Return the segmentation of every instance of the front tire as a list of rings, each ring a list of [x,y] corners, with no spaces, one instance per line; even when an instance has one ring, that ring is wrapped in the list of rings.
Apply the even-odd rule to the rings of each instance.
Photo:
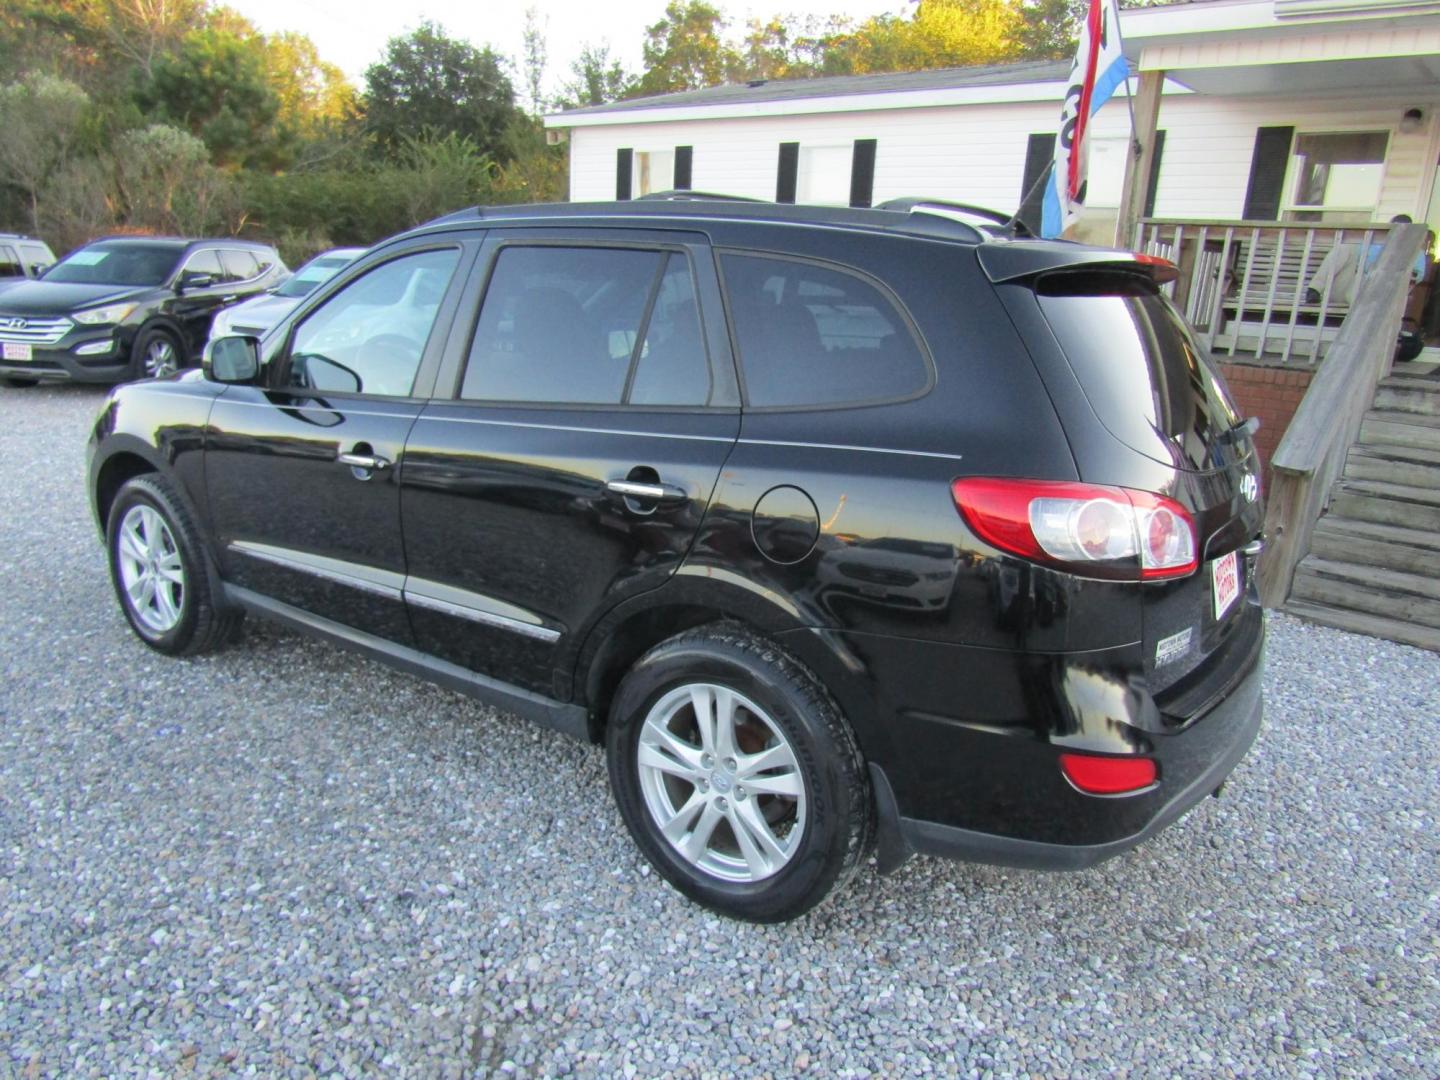
[[[188,365],[182,345],[176,337],[167,330],[156,328],[142,332],[136,339],[132,351],[132,371],[134,379],[160,378],[175,374]]]
[[[242,613],[220,608],[211,588],[213,579],[201,537],[172,483],[157,474],[146,474],[131,479],[118,492],[107,518],[107,548],[112,581],[123,612],[137,636],[148,646],[167,655],[193,655],[215,650],[233,637]]]
[[[612,705],[606,740],[612,790],[633,838],[657,871],[686,896],[726,916],[757,922],[778,922],[802,915],[850,880],[869,847],[874,818],[863,763],[847,724],[830,698],[810,673],[771,643],[730,625],[693,630],[664,642],[647,653],[623,679]]]

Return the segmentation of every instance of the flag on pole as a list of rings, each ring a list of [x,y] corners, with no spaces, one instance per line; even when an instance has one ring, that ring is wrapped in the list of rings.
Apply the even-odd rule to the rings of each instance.
[[[1090,0],[1087,17],[1082,25],[1076,57],[1072,65],[1062,109],[1060,129],[1056,139],[1053,166],[1043,199],[1041,236],[1049,238],[1059,236],[1077,220],[1084,203],[1088,164],[1088,138],[1090,119],[1129,76],[1129,65],[1122,51],[1117,0]]]

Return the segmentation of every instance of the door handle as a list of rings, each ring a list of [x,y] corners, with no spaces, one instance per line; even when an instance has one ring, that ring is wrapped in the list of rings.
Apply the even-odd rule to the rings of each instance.
[[[337,462],[355,469],[376,470],[384,470],[392,464],[388,459],[375,455],[348,453],[342,453],[337,456]]]
[[[683,490],[658,483],[650,483],[627,480],[614,480],[606,483],[607,491],[629,498],[669,503],[676,503],[686,501],[688,497]]]

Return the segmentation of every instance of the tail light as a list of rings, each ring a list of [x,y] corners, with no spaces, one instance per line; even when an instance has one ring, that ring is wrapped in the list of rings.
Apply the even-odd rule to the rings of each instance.
[[[1125,794],[1149,788],[1158,781],[1158,772],[1155,760],[1143,757],[1107,757],[1075,753],[1061,753],[1060,758],[1061,773],[1080,791],[1088,794],[1105,795]]]
[[[960,478],[951,484],[955,505],[969,527],[982,539],[1005,552],[1045,565],[1087,576],[1126,580],[1148,580],[1187,576],[1198,567],[1198,545],[1193,517],[1177,502],[1161,495],[1124,488],[1077,483],[1001,478]]]

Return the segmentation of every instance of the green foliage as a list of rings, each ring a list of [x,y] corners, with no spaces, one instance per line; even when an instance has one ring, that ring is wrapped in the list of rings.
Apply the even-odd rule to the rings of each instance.
[[[186,235],[202,235],[223,227],[224,209],[230,194],[230,181],[211,162],[205,143],[190,133],[164,124],[154,124],[122,134],[116,145],[113,158],[118,217],[132,231]]]
[[[661,19],[647,28],[643,56],[646,70],[639,80],[637,90],[640,96],[668,93],[722,84],[742,66],[739,55],[722,39],[726,21],[720,10],[703,0],[670,0]]]
[[[483,152],[497,158],[504,152],[503,137],[516,111],[513,86],[503,70],[501,59],[488,48],[482,49],[451,38],[432,22],[424,22],[412,33],[389,40],[384,58],[366,71],[367,127],[384,151],[395,153],[408,135],[425,130],[451,132],[470,139]]]
[[[587,44],[583,47],[579,56],[571,65],[571,77],[562,86],[561,94],[554,104],[557,109],[567,109],[605,104],[627,97],[634,89],[636,79],[626,71],[621,63],[612,57],[609,44],[602,43],[598,45]]]
[[[71,82],[50,76],[38,74],[0,88],[0,182],[13,188],[28,206],[31,229],[40,229],[40,201],[44,189],[69,163],[79,140],[90,99],[80,87]]]
[[[1029,0],[1021,5],[1022,23],[1016,35],[1022,57],[1027,60],[1068,59],[1072,57],[1077,46],[1077,26],[1088,8],[1088,0]]]

